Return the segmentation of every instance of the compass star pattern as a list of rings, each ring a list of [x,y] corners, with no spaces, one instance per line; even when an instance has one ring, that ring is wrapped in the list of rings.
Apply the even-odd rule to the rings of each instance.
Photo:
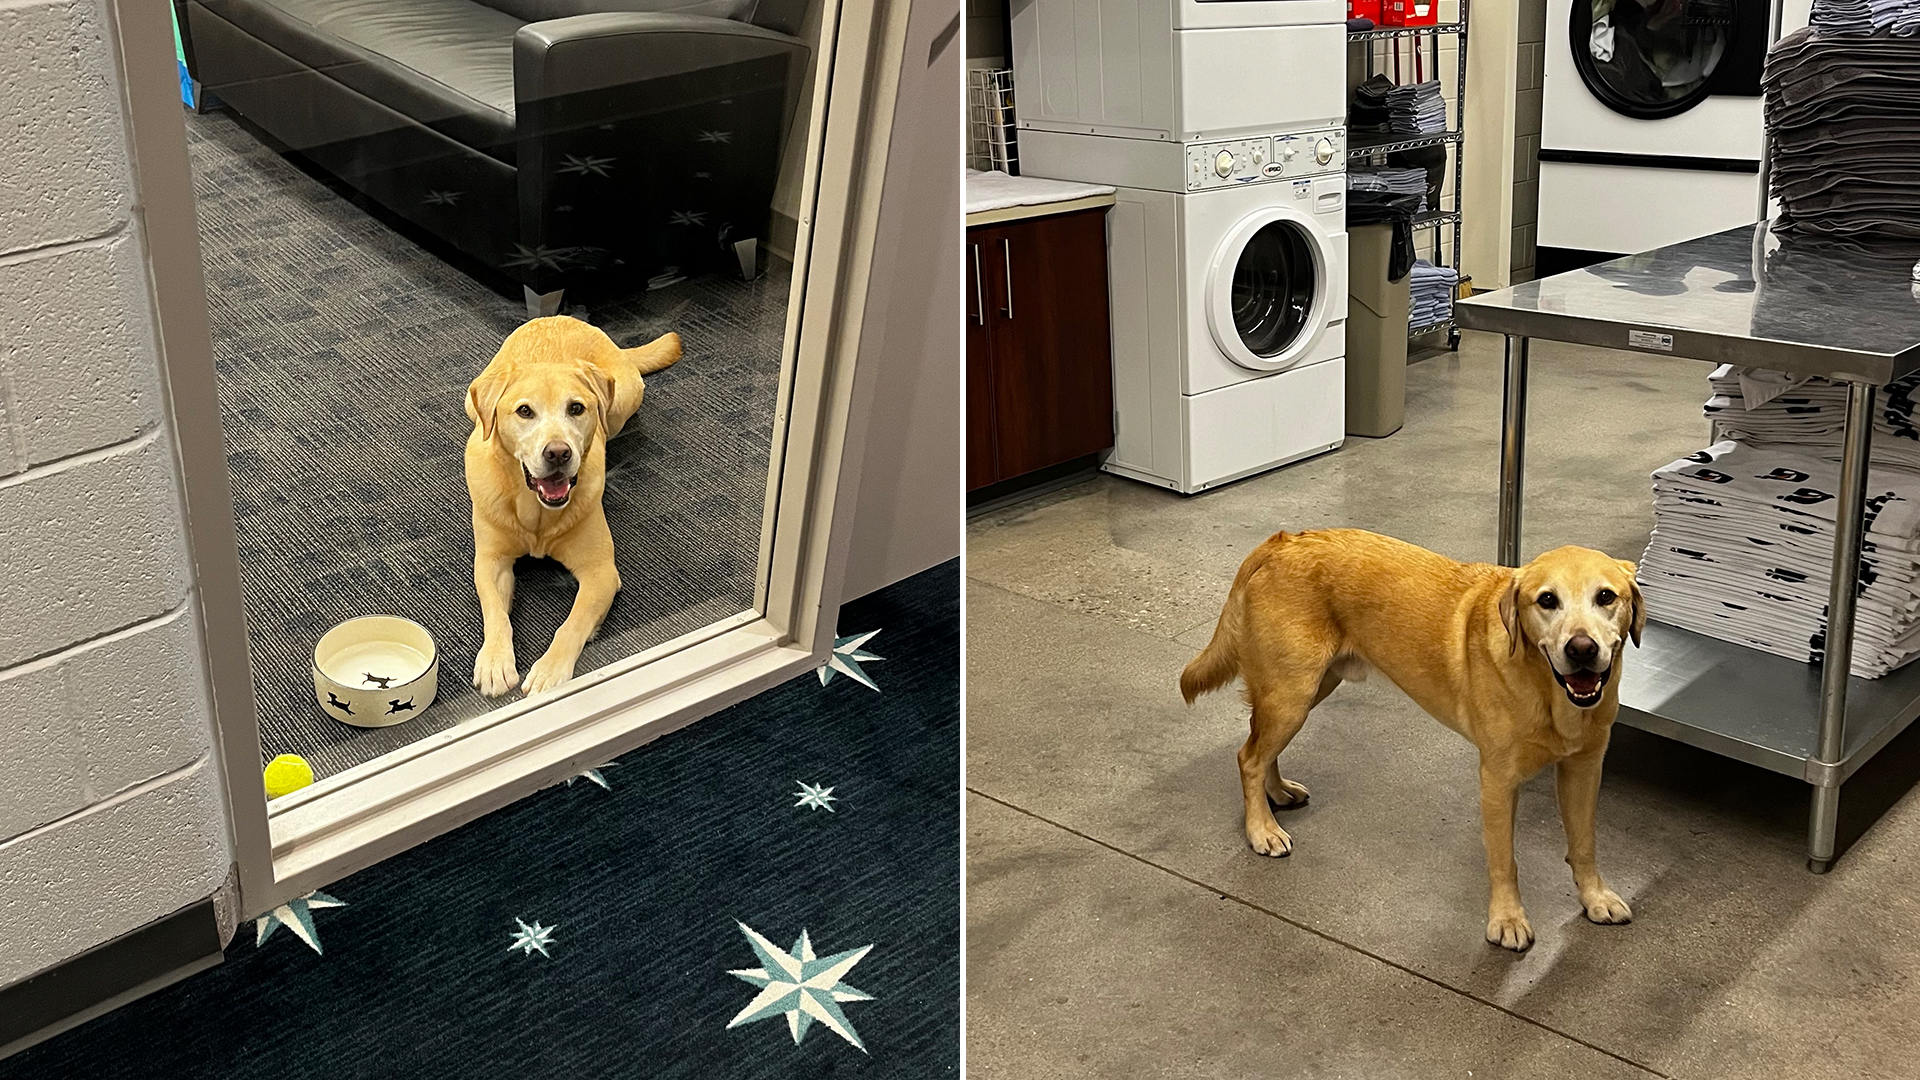
[[[834,812],[830,803],[839,800],[832,794],[833,788],[797,782],[800,789],[793,793],[799,798],[794,807],[807,807],[811,809],[824,809],[830,812]]]
[[[519,928],[518,932],[511,934],[512,941],[509,947],[509,951],[517,949],[525,955],[530,955],[537,950],[543,957],[551,958],[547,948],[552,942],[552,935],[557,926],[544,926],[536,920],[531,926],[516,916],[515,920]]]
[[[569,154],[564,157],[566,162],[555,171],[562,173],[582,175],[591,175],[605,177],[610,175],[612,163],[618,159],[614,157],[579,156]]]
[[[284,925],[298,938],[320,955],[323,951],[311,912],[316,909],[344,907],[346,904],[322,892],[314,891],[279,906],[256,920],[256,947],[262,946],[278,927]]]
[[[842,1003],[873,1000],[872,996],[840,980],[873,949],[872,945],[817,958],[805,929],[791,951],[783,950],[744,923],[736,923],[763,964],[760,968],[729,970],[730,974],[762,989],[728,1024],[729,1029],[784,1014],[794,1043],[799,1044],[816,1020],[865,1054],[867,1049],[840,1007]]]
[[[819,678],[822,685],[828,685],[836,674],[844,674],[878,693],[879,688],[865,672],[861,666],[862,662],[879,661],[885,659],[864,649],[865,644],[883,631],[877,629],[864,634],[841,637],[836,640],[829,661],[818,669]]]
[[[566,779],[566,785],[570,787],[576,779],[585,779],[610,791],[610,785],[604,776],[602,770],[618,766],[620,762],[609,762],[586,770]]]

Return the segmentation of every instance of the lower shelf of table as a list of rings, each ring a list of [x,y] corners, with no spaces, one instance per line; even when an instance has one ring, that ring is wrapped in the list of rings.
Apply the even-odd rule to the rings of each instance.
[[[1628,649],[1620,692],[1619,722],[1777,772],[1803,778],[1817,748],[1821,668],[1648,621],[1640,650]],[[1876,680],[1849,679],[1843,780],[1920,715],[1920,662]]]

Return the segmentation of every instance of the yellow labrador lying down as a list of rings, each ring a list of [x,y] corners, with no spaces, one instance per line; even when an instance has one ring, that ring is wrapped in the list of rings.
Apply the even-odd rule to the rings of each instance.
[[[530,695],[570,681],[582,649],[598,628],[620,587],[612,537],[602,508],[606,440],[620,432],[642,403],[645,376],[674,364],[681,356],[680,338],[671,332],[644,346],[622,350],[598,328],[567,316],[533,319],[514,331],[468,391],[467,413],[475,425],[465,448],[465,472],[473,509],[476,586],[484,618],[484,641],[476,660],[473,683],[486,696],[500,696],[518,685]],[[514,562],[522,555],[555,558],[579,581],[575,603],[544,656],[520,680],[509,615],[514,588]]]
[[[1486,938],[1508,949],[1525,950],[1534,939],[1519,896],[1512,840],[1518,788],[1547,764],[1554,764],[1569,864],[1587,917],[1597,923],[1627,923],[1631,910],[1603,881],[1595,863],[1594,819],[1603,758],[1616,715],[1623,648],[1629,636],[1638,645],[1646,618],[1631,563],[1577,546],[1549,551],[1519,569],[1460,563],[1402,541],[1357,529],[1274,534],[1242,563],[1209,645],[1181,674],[1181,691],[1188,702],[1241,676],[1251,710],[1250,735],[1238,754],[1248,840],[1256,852],[1285,857],[1293,845],[1268,806],[1305,803],[1308,789],[1279,775],[1277,759],[1314,708],[1344,680],[1362,681],[1371,669],[1382,672],[1428,713],[1472,742],[1480,752],[1480,809],[1491,890]]]

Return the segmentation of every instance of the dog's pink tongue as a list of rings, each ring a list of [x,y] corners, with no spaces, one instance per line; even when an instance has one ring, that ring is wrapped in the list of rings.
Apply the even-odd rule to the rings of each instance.
[[[570,479],[563,475],[546,478],[535,478],[533,482],[538,493],[541,497],[549,501],[559,501],[568,495],[570,488]]]
[[[1587,696],[1597,690],[1601,682],[1601,673],[1585,672],[1579,672],[1565,676],[1565,680],[1570,689],[1582,696]]]

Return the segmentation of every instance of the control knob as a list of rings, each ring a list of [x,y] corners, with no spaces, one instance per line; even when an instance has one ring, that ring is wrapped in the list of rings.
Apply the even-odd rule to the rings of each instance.
[[[1331,138],[1323,137],[1315,144],[1315,153],[1316,161],[1321,165],[1327,165],[1332,161],[1335,154],[1335,147]]]
[[[1217,155],[1215,161],[1215,170],[1218,176],[1225,178],[1232,174],[1234,167],[1234,155],[1228,150],[1222,149]]]

